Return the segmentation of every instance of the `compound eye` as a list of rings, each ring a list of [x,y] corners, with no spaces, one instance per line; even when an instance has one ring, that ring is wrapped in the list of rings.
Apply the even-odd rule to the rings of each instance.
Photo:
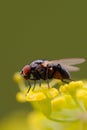
[[[27,76],[30,72],[31,69],[29,65],[28,65],[24,66],[24,67],[22,71],[24,76]]]

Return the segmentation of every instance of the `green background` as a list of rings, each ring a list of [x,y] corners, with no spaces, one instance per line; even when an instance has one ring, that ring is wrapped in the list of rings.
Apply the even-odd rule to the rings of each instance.
[[[13,78],[14,73],[21,70],[24,65],[36,59],[46,59],[50,60],[64,58],[78,57],[82,57],[87,58],[87,10],[86,3],[82,2],[83,3],[69,2],[62,1],[60,4],[59,1],[43,0],[44,1],[38,0],[34,0],[30,1],[3,1],[3,3],[0,3],[0,33],[1,31],[0,40],[0,104],[0,118],[2,118],[6,116],[10,113],[14,111],[21,110],[30,110],[29,104],[22,104],[17,102],[15,98],[15,96],[18,90],[17,85],[14,83]],[[87,63],[78,66],[81,66],[81,71],[76,73],[73,73],[72,76],[75,79],[80,79],[87,78],[87,72],[86,74],[87,68]]]

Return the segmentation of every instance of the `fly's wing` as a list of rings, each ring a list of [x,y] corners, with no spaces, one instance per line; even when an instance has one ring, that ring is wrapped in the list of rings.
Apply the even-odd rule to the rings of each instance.
[[[46,67],[48,65],[56,65],[60,64],[61,65],[69,71],[78,71],[79,69],[79,68],[72,65],[80,64],[86,61],[85,60],[84,58],[71,58],[69,59],[63,59],[50,61],[44,61],[42,65]]]
[[[71,72],[75,71],[79,71],[81,69],[79,67],[67,65],[63,65],[63,67],[67,69],[67,70]]]
[[[62,59],[58,60],[59,63],[67,65],[73,65],[80,64],[86,61],[85,60],[84,58],[71,58],[69,59]]]

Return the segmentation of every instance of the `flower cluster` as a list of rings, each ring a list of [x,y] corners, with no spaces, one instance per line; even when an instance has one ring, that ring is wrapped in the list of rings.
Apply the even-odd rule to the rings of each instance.
[[[87,82],[85,81],[72,81],[68,84],[65,84],[63,83],[59,80],[52,80],[50,83],[50,87],[49,89],[46,83],[43,83],[41,86],[41,88],[37,83],[34,90],[31,88],[29,92],[27,94],[28,87],[25,83],[24,79],[22,77],[19,73],[17,73],[14,75],[14,79],[18,85],[20,90],[17,94],[16,97],[18,101],[23,102],[30,102],[33,106],[35,109],[40,111],[48,118],[54,121],[59,122],[74,122],[78,121],[87,122]]]

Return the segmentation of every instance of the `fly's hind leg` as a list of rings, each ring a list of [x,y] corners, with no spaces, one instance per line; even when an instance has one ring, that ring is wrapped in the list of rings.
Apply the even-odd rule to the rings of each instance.
[[[62,82],[69,84],[69,83],[74,80],[70,79],[62,79]]]
[[[48,85],[48,88],[50,88],[49,83],[48,75],[49,73],[49,69],[47,64],[46,76],[46,81]]]

